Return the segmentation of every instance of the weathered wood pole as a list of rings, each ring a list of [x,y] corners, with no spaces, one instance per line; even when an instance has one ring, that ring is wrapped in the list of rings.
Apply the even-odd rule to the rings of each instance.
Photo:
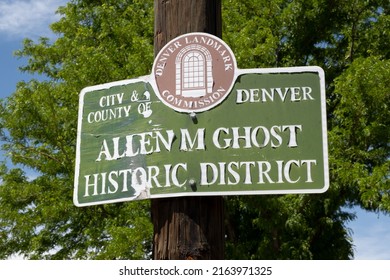
[[[158,260],[167,259],[224,259],[224,201],[221,196],[213,197],[195,197],[152,199],[151,204],[152,218],[154,229],[153,258]],[[155,55],[170,40],[180,35],[191,32],[206,32],[221,37],[222,24],[221,13],[221,0],[154,0],[154,7],[155,11],[154,44]]]

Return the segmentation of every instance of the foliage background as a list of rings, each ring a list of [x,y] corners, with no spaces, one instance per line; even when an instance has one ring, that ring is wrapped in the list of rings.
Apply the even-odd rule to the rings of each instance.
[[[226,197],[228,214],[226,218],[227,239],[226,258],[237,259],[347,259],[353,257],[353,243],[345,223],[354,218],[348,208],[358,205],[371,211],[389,212],[389,150],[390,22],[388,1],[355,0],[351,1],[303,0],[294,1],[280,0],[223,0],[223,38],[235,53],[239,68],[249,68],[318,65],[325,70],[327,82],[328,129],[331,185],[329,191],[321,195],[302,195]],[[153,1],[108,0],[104,1],[73,0],[58,10],[63,17],[50,28],[60,36],[54,43],[43,37],[37,42],[27,39],[17,55],[30,59],[22,71],[44,75],[46,79],[19,83],[14,94],[0,103],[0,127],[4,150],[13,163],[35,170],[39,175],[34,179],[27,178],[23,169],[8,168],[3,163],[0,169],[0,258],[6,258],[16,252],[30,259],[142,259],[151,257],[152,231],[149,202],[145,201],[80,208],[73,207],[72,200],[78,93],[86,86],[150,74],[153,58]]]

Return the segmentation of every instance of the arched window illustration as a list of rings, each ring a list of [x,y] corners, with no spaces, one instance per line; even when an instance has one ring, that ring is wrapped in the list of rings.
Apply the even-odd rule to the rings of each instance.
[[[204,46],[194,44],[186,47],[180,51],[176,58],[176,94],[186,97],[201,97],[212,92],[213,79],[212,74],[212,63],[211,56],[208,50]]]

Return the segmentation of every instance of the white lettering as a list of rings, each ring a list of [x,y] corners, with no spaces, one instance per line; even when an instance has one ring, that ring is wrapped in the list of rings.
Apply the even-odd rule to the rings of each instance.
[[[247,148],[251,148],[255,147],[259,148],[263,148],[269,145],[273,148],[277,148],[286,142],[288,147],[298,147],[297,138],[298,131],[302,131],[302,125],[284,125],[282,126],[273,126],[269,129],[263,126],[251,127],[236,127],[228,128],[224,127],[218,128],[214,131],[212,140],[215,147],[219,149],[225,149],[230,148],[234,149]]]
[[[291,102],[295,102],[304,101],[314,100],[311,94],[312,92],[312,87],[297,87],[275,88],[267,88],[237,89],[236,92],[236,103],[240,104],[248,102],[250,103],[269,102],[274,102],[277,100],[284,102],[289,99]]]
[[[196,141],[198,146],[194,149],[199,150],[205,150],[205,144],[204,140],[205,136],[205,128],[199,128],[201,129],[197,129],[197,131],[193,141],[192,140],[190,135],[188,129],[180,129],[181,133],[181,141],[180,150],[185,151],[192,151],[195,146]]]
[[[295,184],[299,182],[312,183],[313,181],[313,175],[312,177],[313,168],[316,164],[316,160],[310,160],[309,160],[267,161],[262,161],[222,162],[214,163],[206,162],[200,163],[200,170],[201,174],[200,181],[200,186],[221,185],[233,185],[244,184],[248,185],[257,184],[281,184],[286,183],[291,184]],[[258,178],[258,180],[253,180],[253,178]]]
[[[160,152],[162,145],[167,151],[171,151],[171,150],[175,136],[173,130],[166,130],[164,136],[160,131],[147,132],[135,134],[131,134],[124,137],[116,137],[112,138],[109,147],[107,139],[103,139],[102,145],[98,156],[96,161],[101,161],[103,155],[105,160],[116,160],[125,157],[133,157],[139,155],[143,155],[150,154],[156,152]],[[200,144],[198,146],[202,143],[199,139]]]

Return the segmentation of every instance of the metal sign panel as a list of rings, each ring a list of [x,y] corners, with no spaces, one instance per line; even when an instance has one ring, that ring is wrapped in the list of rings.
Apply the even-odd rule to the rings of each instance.
[[[326,191],[329,184],[327,146],[324,72],[320,67],[296,67],[292,68],[258,69],[239,69],[235,71],[233,86],[226,96],[212,110],[195,112],[178,112],[169,107],[158,96],[154,77],[150,76],[86,88],[80,94],[74,201],[77,206],[81,206],[153,198],[185,196],[308,193],[318,193]]]

